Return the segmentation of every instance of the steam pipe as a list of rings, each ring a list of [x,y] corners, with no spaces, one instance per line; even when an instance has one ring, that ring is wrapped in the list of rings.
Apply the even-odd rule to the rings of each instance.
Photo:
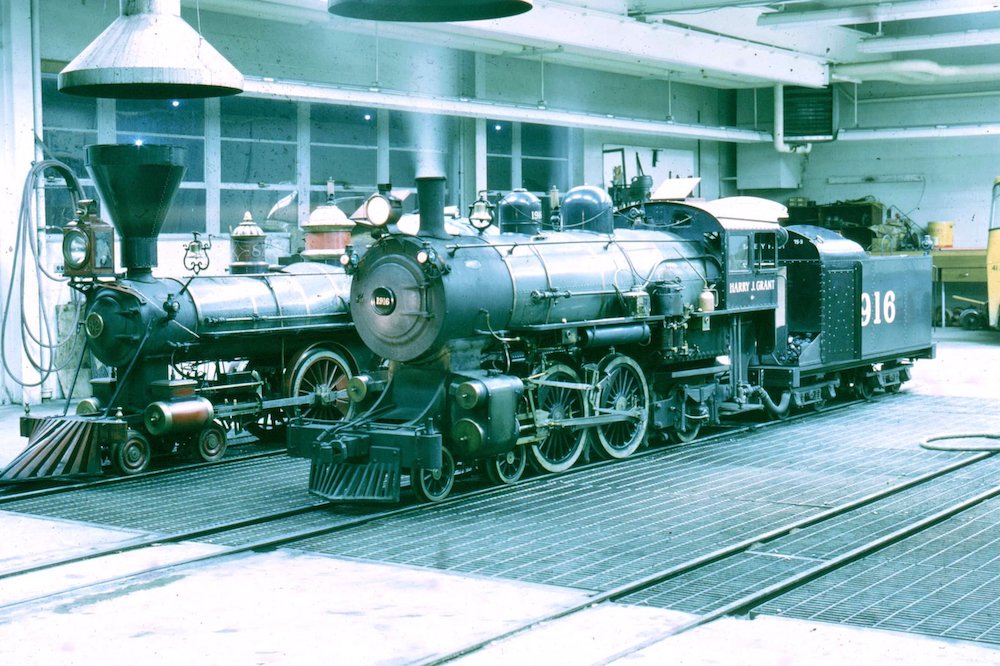
[[[763,387],[758,387],[756,392],[764,406],[772,414],[779,417],[788,413],[791,402],[791,391],[784,391],[777,405]]]

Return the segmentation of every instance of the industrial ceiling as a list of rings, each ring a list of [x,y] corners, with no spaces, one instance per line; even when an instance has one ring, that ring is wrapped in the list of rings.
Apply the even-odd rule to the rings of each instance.
[[[912,0],[884,1],[830,0],[785,2],[694,0],[535,0],[532,11],[502,19],[446,23],[378,23],[380,35],[488,54],[539,59],[558,64],[727,89],[749,88],[783,84],[820,87],[839,82],[863,83],[877,81],[925,85],[995,86],[1000,73],[1000,0]],[[201,9],[281,21],[328,25],[332,29],[354,32],[373,32],[375,23],[329,15],[326,0],[198,0]]]

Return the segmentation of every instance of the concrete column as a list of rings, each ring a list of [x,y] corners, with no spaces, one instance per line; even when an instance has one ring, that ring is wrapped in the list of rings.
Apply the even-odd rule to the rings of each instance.
[[[296,171],[298,197],[298,226],[308,220],[311,209],[311,193],[310,189],[311,183],[311,105],[306,102],[299,102],[298,108],[297,154]],[[293,253],[296,248],[292,248]]]
[[[35,291],[34,285],[14,284],[9,304],[6,299],[11,284],[22,187],[36,157],[34,141],[35,89],[38,62],[33,52],[33,34],[32,10],[38,6],[29,0],[0,0],[0,173],[5,175],[0,180],[0,288],[0,301],[9,314],[3,333],[3,354],[10,372],[26,383],[38,382],[38,375],[29,365],[20,345],[20,314],[22,310],[21,287]],[[23,388],[4,371],[0,403],[39,402],[42,393],[38,387]],[[34,320],[33,327],[37,329],[38,303],[36,298],[27,298],[24,304],[30,318]],[[27,233],[34,234],[36,229],[28,229]]]
[[[240,220],[226,220],[224,224],[221,218],[221,104],[219,98],[206,98],[204,107],[205,133],[204,160],[206,232],[217,236],[221,234],[228,234],[229,226],[239,224]]]
[[[378,109],[376,113],[377,125],[377,184],[387,183],[390,182],[390,168],[389,155],[390,151],[389,138],[390,118],[388,109]]]
[[[523,188],[522,161],[523,152],[522,147],[522,128],[520,122],[512,122],[512,143],[511,166],[511,189]]]

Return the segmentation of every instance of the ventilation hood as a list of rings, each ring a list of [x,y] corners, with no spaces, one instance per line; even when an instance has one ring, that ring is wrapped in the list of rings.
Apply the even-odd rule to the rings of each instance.
[[[500,18],[519,14],[529,11],[533,5],[532,0],[328,0],[328,12],[344,17],[382,21],[419,22],[445,22],[478,20]]]
[[[125,0],[121,15],[60,72],[58,83],[60,92],[81,96],[126,99],[172,99],[215,97],[241,93],[243,88],[243,78],[239,71],[180,16],[180,0]]]

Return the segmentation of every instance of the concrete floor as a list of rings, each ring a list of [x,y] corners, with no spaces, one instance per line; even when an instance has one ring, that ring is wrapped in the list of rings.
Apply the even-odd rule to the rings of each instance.
[[[0,588],[0,664],[405,664],[433,658],[581,600],[581,591],[391,565],[320,557],[291,550],[246,555],[107,584],[99,582],[154,562],[171,562],[213,550],[203,543],[159,547],[4,580]],[[610,603],[537,628],[459,661],[464,664],[592,664],[596,663],[685,664],[942,664],[1000,664],[1000,650],[975,644],[931,639],[912,635],[766,617],[720,620],[621,657],[629,649],[688,619],[683,613]],[[986,396],[997,394],[996,368],[1000,368],[1000,332],[938,331],[938,358],[918,363],[908,391],[930,395]],[[127,541],[135,532],[31,517],[0,511],[0,571],[88,547]],[[15,436],[19,408],[0,408],[0,438],[0,466],[18,453],[24,442]],[[77,588],[59,597],[38,598],[71,587]]]

